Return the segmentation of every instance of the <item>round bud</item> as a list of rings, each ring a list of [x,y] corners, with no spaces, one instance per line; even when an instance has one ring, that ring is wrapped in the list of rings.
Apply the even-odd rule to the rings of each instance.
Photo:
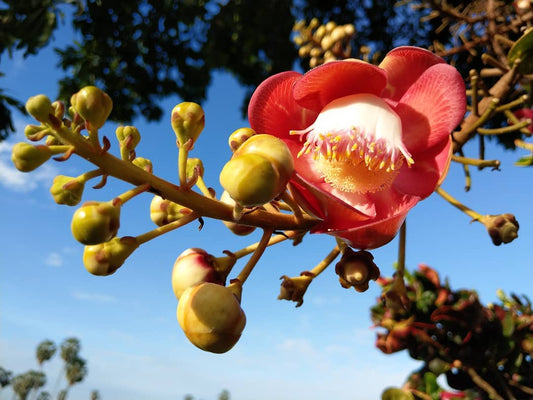
[[[121,238],[115,237],[109,241],[101,244],[84,246],[83,261],[85,267],[91,274],[99,276],[106,276],[114,273],[117,269],[121,267],[125,261],[139,245],[135,237],[125,237]]]
[[[28,113],[38,121],[41,122],[45,122],[49,120],[49,116],[54,113],[51,100],[44,94],[40,94],[29,98],[27,101],[25,106]]]
[[[178,143],[181,147],[191,139],[193,145],[194,144],[205,125],[205,117],[204,112],[201,106],[192,102],[183,102],[174,107],[171,114],[171,124],[177,138]]]
[[[111,202],[85,202],[74,214],[71,223],[71,230],[74,238],[84,245],[94,245],[106,242],[112,239],[117,234],[120,223],[120,206],[114,206]]]
[[[205,171],[202,160],[198,158],[189,158],[187,159],[186,170],[186,176],[188,181],[192,180],[193,178],[202,177],[203,177]]]
[[[239,339],[246,323],[246,317],[237,299],[231,290],[224,286],[213,283],[205,282],[186,289],[179,300],[177,310],[177,319],[187,338],[196,346],[205,351],[216,353],[224,353],[230,350]]]
[[[53,183],[50,189],[50,193],[52,194],[54,201],[58,204],[63,204],[71,206],[77,205],[81,200],[84,189],[84,182],[81,181],[73,177],[61,175],[59,175],[54,178]]]
[[[132,151],[139,143],[141,139],[141,136],[137,128],[133,126],[119,126],[115,131],[117,139],[120,143],[120,147],[125,146]]]
[[[71,104],[75,111],[89,124],[88,129],[100,129],[105,123],[111,112],[113,105],[111,98],[104,92],[100,89],[94,86],[86,86],[78,92],[71,96]]]
[[[247,153],[257,154],[268,158],[274,165],[280,174],[281,178],[288,181],[294,172],[294,163],[292,155],[286,144],[280,139],[271,135],[261,134],[253,136],[243,143],[234,154],[236,156]]]
[[[253,129],[244,127],[246,128],[241,128],[234,131],[229,137],[228,142],[230,149],[234,152],[247,140],[256,134],[256,133]]]
[[[175,296],[179,300],[185,290],[200,283],[206,282],[210,282],[222,285],[225,283],[220,278],[216,271],[216,258],[204,250],[197,248],[190,248],[181,253],[175,261],[172,273],[172,286]]]
[[[19,142],[14,145],[12,149],[12,161],[17,169],[22,172],[29,172],[34,170],[49,160],[53,153],[49,147],[45,145],[39,145],[35,146],[24,142]]]
[[[152,162],[148,159],[140,157],[136,157],[132,162],[132,164],[148,172],[152,173],[153,169]]]
[[[281,179],[278,171],[270,160],[263,156],[256,154],[243,154],[239,156],[235,156],[226,163],[221,172],[219,177],[221,185],[238,204],[244,207],[251,207],[258,206],[268,203],[277,197],[284,189],[287,182]]]
[[[153,222],[158,226],[162,226],[174,221],[178,220],[192,211],[189,208],[185,207],[156,195],[154,196],[150,205],[150,217]]]
[[[321,41],[321,48],[325,51],[329,50],[334,44],[335,43],[335,39],[330,35],[326,35],[328,36],[323,37]]]
[[[233,233],[240,236],[244,236],[250,234],[255,230],[255,226],[244,225],[229,221],[222,221],[227,228]],[[234,207],[236,204],[227,191],[224,191],[221,196],[220,201],[232,207]]]

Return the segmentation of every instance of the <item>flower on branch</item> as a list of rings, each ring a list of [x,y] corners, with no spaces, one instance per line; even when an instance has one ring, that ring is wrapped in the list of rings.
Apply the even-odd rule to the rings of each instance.
[[[258,133],[264,133],[279,137],[287,144],[295,160],[295,174],[291,180],[292,193],[307,211],[322,220],[312,231],[319,233],[326,233],[345,239],[353,248],[370,249],[384,245],[394,237],[410,209],[422,199],[430,195],[446,175],[451,155],[451,132],[462,120],[466,106],[465,85],[457,70],[429,51],[413,47],[400,47],[390,52],[380,65],[376,66],[354,59],[329,62],[302,75],[296,72],[285,72],[272,76],[261,84],[253,95],[249,107],[250,126]]]

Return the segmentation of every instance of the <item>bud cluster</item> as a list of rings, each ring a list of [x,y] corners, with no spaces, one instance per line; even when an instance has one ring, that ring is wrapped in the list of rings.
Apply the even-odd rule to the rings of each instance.
[[[351,54],[351,47],[350,43],[356,32],[353,24],[339,25],[331,21],[322,26],[317,18],[313,18],[307,25],[305,20],[299,21],[294,25],[293,31],[298,32],[294,38],[295,43],[299,48],[299,58],[309,58],[309,66],[312,68],[330,61],[349,58]]]

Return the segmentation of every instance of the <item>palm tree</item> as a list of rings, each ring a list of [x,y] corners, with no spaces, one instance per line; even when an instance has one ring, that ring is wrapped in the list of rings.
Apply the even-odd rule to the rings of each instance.
[[[36,352],[36,357],[39,365],[42,369],[42,364],[46,361],[50,360],[54,355],[57,349],[55,343],[49,340],[44,340],[44,341],[40,343],[37,347]]]

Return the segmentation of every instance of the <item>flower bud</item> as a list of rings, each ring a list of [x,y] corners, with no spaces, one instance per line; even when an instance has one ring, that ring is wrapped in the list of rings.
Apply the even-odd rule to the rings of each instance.
[[[379,277],[380,273],[379,269],[373,261],[373,257],[372,254],[364,250],[356,252],[350,248],[346,248],[343,253],[341,260],[336,265],[335,270],[339,277],[339,281],[342,287],[347,288],[352,287],[359,292],[363,292],[368,289],[370,280],[375,280]]]
[[[134,150],[141,140],[141,136],[137,128],[133,126],[119,126],[116,130],[116,137],[119,142],[121,151],[121,155],[123,159],[129,159],[129,154]]]
[[[400,388],[396,388],[393,387],[385,389],[381,396],[381,400],[415,400],[415,398],[412,393],[408,390],[407,390]]]
[[[246,128],[241,128],[234,131],[229,137],[228,142],[230,149],[234,152],[247,140],[256,134],[256,133],[253,129],[244,127]]]
[[[23,142],[19,142],[14,145],[12,149],[12,161],[17,169],[22,172],[29,172],[34,170],[49,160],[53,153],[49,147],[45,145],[39,145],[35,146],[31,144]]]
[[[514,215],[509,213],[498,215],[487,215],[482,218],[481,221],[485,226],[495,246],[498,246],[503,243],[506,244],[511,242],[518,237],[518,233],[519,225]]]
[[[80,181],[74,177],[59,175],[54,178],[53,183],[50,189],[50,193],[52,194],[54,201],[58,204],[63,204],[71,206],[77,205],[81,200],[84,189],[84,182]]]
[[[112,202],[100,202],[93,201],[85,203],[74,213],[71,224],[71,230],[74,238],[84,245],[94,245],[106,242],[112,239],[117,234],[120,223],[120,206],[114,206]]]
[[[190,248],[181,253],[175,261],[172,273],[172,286],[175,296],[179,300],[185,290],[200,283],[206,282],[210,282],[223,285],[225,281],[219,275],[216,270],[216,258],[202,249],[196,248]]]
[[[71,104],[74,109],[88,124],[88,129],[99,129],[104,125],[112,110],[113,106],[111,98],[104,92],[100,89],[94,86],[86,86],[78,92],[71,96]]]
[[[56,101],[51,104],[54,116],[60,121],[62,121],[65,115],[65,104],[61,101]]]
[[[184,146],[191,139],[190,150],[199,136],[205,125],[205,117],[204,112],[201,106],[192,102],[183,102],[174,107],[171,114],[171,124],[177,138],[178,146]]]
[[[121,267],[127,258],[136,250],[139,245],[135,237],[131,237],[127,236],[122,238],[115,237],[107,242],[95,245],[89,245],[85,246],[83,256],[83,262],[85,267],[91,274],[99,276],[105,276],[113,274],[117,269]]]
[[[244,236],[250,234],[255,230],[255,226],[244,225],[229,221],[222,221],[227,228],[233,233],[240,236]],[[227,191],[224,191],[221,196],[220,201],[232,207],[234,207],[236,204]]]
[[[132,162],[132,164],[148,172],[152,173],[153,169],[152,162],[148,159],[140,157],[136,157]]]
[[[195,180],[199,177],[203,177],[205,170],[202,162],[201,159],[197,158],[188,158],[187,160],[186,171],[186,175],[187,181],[191,181]]]
[[[169,223],[180,219],[185,215],[190,214],[191,210],[188,208],[175,203],[156,195],[152,200],[150,207],[150,218],[156,225],[161,226],[165,225]]]
[[[28,113],[38,121],[41,122],[47,122],[50,118],[50,114],[54,113],[51,100],[44,94],[40,94],[29,98],[27,101],[25,106]]]
[[[281,179],[278,171],[270,160],[258,154],[243,154],[239,156],[235,156],[226,163],[220,174],[220,182],[222,186],[239,205],[246,207],[260,206],[271,201],[281,194],[285,188],[287,181]]]
[[[203,350],[215,353],[224,353],[230,350],[239,339],[246,323],[246,318],[238,300],[230,288],[210,282],[206,282],[188,288],[182,295],[178,303],[177,312],[177,319],[186,336],[194,345]]]
[[[242,144],[234,154],[236,156],[250,153],[260,155],[269,159],[278,171],[282,179],[288,181],[294,171],[294,163],[292,155],[286,144],[280,139],[270,135],[262,134],[258,134],[251,137]]]
[[[50,133],[50,130],[44,126],[39,126],[30,124],[25,127],[24,133],[27,139],[33,141],[38,141],[42,139],[42,138]]]

